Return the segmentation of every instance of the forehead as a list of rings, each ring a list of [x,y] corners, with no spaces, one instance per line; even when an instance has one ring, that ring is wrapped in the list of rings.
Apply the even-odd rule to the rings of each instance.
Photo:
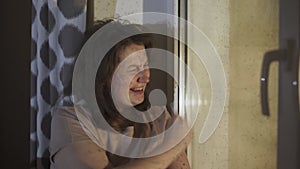
[[[130,44],[124,48],[120,53],[119,56],[120,62],[121,62],[129,56],[133,56],[134,60],[147,60],[146,52],[145,49],[144,45],[132,44]]]

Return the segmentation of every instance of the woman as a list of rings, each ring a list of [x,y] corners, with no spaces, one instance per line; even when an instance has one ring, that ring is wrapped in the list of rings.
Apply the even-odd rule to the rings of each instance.
[[[148,53],[146,49],[151,48],[151,37],[147,34],[142,33],[143,26],[128,24],[123,24],[117,21],[111,20],[98,22],[91,30],[87,31],[86,36],[88,38],[103,26],[107,24],[112,24],[114,29],[106,36],[116,36],[130,31],[136,32],[136,35],[124,39],[111,48],[102,60],[96,75],[95,86],[95,93],[98,106],[102,115],[106,121],[114,130],[128,138],[148,138],[157,136],[169,129],[175,122],[178,118],[174,113],[170,113],[165,109],[151,109],[147,94],[147,85],[150,80],[150,73],[148,65]],[[57,107],[53,114],[51,132],[50,149],[52,169],[63,168],[76,168],[80,169],[89,168],[119,168],[123,169],[146,168],[152,169],[159,168],[168,168],[173,169],[182,168],[186,169],[190,168],[187,159],[185,151],[186,147],[192,138],[190,133],[177,145],[167,151],[162,151],[164,146],[158,143],[140,141],[138,142],[131,141],[126,145],[122,139],[116,139],[103,127],[97,127],[101,141],[93,139],[92,135],[83,127],[81,118],[75,112],[74,107]],[[162,110],[161,113],[150,121],[136,121],[135,117],[139,116],[145,119],[152,115],[154,110]],[[139,156],[142,150],[146,156]],[[120,149],[126,149],[125,153],[122,154]]]

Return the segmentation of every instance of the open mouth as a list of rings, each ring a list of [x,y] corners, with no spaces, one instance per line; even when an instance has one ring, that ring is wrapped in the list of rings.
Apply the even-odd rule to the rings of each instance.
[[[136,94],[143,94],[144,92],[144,87],[136,87],[134,88],[130,88],[130,91]]]

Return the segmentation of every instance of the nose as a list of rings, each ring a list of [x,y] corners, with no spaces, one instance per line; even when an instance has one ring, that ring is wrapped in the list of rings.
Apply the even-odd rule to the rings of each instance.
[[[139,72],[138,77],[139,75],[138,80],[138,82],[142,83],[146,83],[150,82],[150,73],[149,69],[144,69],[143,71]]]

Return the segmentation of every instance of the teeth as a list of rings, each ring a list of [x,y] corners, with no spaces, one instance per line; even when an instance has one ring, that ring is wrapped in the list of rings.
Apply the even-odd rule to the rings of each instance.
[[[134,88],[131,90],[138,91],[142,91],[143,89],[143,87],[138,87],[140,88]]]

